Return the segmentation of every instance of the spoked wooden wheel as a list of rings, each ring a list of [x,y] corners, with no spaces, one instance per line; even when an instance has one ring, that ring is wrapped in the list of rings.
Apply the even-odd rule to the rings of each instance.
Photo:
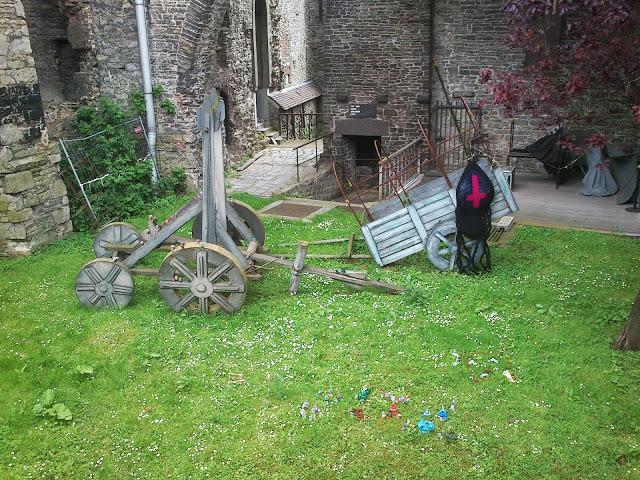
[[[125,265],[117,261],[99,258],[92,261],[83,266],[76,278],[76,294],[83,305],[92,308],[106,308],[125,307],[130,303],[134,290],[134,284],[133,277]]]
[[[205,243],[189,243],[177,248],[165,258],[160,268],[158,276],[158,284],[161,295],[172,309],[177,312],[187,308],[193,311],[198,311],[203,314],[214,314],[218,311],[231,314],[239,310],[245,301],[247,286],[247,277],[241,266],[233,256],[226,250],[216,245]]]
[[[260,246],[264,246],[266,237],[265,228],[258,214],[248,205],[242,202],[235,200],[230,200],[229,203],[233,206],[235,210],[242,219],[247,227],[251,232]],[[194,220],[192,228],[192,239],[201,239],[202,235],[202,214],[198,214]],[[227,223],[227,229],[236,244],[240,244],[242,239],[240,235],[229,220]]]
[[[427,250],[430,261],[438,270],[447,271],[452,270],[456,268],[456,257],[457,253],[456,234],[457,229],[455,223],[451,222],[447,222],[438,226],[434,229],[429,237]],[[484,252],[484,246],[480,244],[475,254],[475,259],[480,259]],[[477,241],[467,241],[466,244],[470,251],[474,252]],[[468,262],[468,259],[463,259],[463,263]]]
[[[102,227],[96,236],[93,245],[94,252],[97,258],[110,258],[115,255],[122,259],[128,257],[131,253],[117,252],[113,252],[105,248],[105,244],[123,244],[128,246],[137,247],[142,243],[142,239],[140,235],[133,226],[126,223],[118,222],[114,222],[106,225]]]

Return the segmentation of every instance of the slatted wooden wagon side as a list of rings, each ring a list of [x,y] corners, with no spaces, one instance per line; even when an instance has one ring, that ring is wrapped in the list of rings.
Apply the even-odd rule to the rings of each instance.
[[[444,170],[441,159],[444,152],[448,153],[461,148],[471,157],[475,157],[492,182],[495,190],[495,196],[491,206],[493,220],[516,213],[519,208],[501,168],[496,163],[467,103],[463,100],[471,126],[452,137],[441,140],[438,144],[432,141],[427,131],[418,123],[422,131],[423,161],[412,163],[421,167],[408,172],[394,161],[394,155],[385,156],[377,144],[381,167],[386,170],[384,186],[374,184],[373,177],[353,181],[340,178],[338,165],[334,163],[334,171],[346,202],[350,205],[360,203],[360,209],[365,211],[363,220],[353,211],[359,223],[366,243],[376,263],[382,267],[424,250],[433,264],[440,270],[452,270],[455,265],[456,250],[455,233],[456,186],[465,169],[460,169],[450,173]],[[431,166],[443,175],[409,190],[405,187],[411,180]],[[387,199],[374,205],[369,205],[365,202],[368,192],[385,190],[391,193]]]

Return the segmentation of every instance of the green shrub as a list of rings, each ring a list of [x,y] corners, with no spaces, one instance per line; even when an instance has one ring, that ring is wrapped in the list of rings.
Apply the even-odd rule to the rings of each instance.
[[[83,107],[77,111],[74,128],[81,136],[88,136],[101,131],[106,133],[95,138],[95,142],[87,153],[96,172],[110,172],[99,184],[89,187],[90,200],[100,223],[128,217],[144,212],[154,200],[160,197],[184,192],[184,187],[186,176],[183,169],[177,169],[154,185],[151,180],[152,162],[148,159],[140,159],[136,149],[138,141],[130,128],[118,127],[131,117],[121,106],[111,99],[102,98],[97,108]],[[73,220],[76,230],[87,230],[94,226],[92,219],[80,197],[70,199]],[[63,168],[69,169],[67,162],[63,162]]]

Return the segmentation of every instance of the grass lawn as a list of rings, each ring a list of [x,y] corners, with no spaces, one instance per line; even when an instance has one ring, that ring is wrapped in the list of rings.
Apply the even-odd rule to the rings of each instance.
[[[615,352],[608,346],[622,325],[640,285],[640,251],[637,240],[594,233],[521,227],[509,243],[493,249],[494,273],[478,278],[437,272],[421,254],[381,270],[370,260],[354,264],[371,276],[410,287],[406,294],[394,296],[373,291],[353,292],[340,283],[304,276],[297,297],[288,295],[290,272],[277,268],[265,270],[263,281],[252,284],[244,307],[236,316],[207,317],[173,313],[161,300],[153,278],[137,278],[135,299],[127,310],[93,312],[81,307],[74,294],[74,279],[81,266],[92,258],[91,235],[76,235],[26,259],[0,261],[0,478],[49,478],[156,479],[167,478],[296,478],[563,479],[640,478],[640,354]],[[266,220],[268,243],[339,237],[358,231],[348,213],[335,210],[308,223]],[[34,415],[33,408],[48,389],[73,413],[70,421]],[[422,434],[414,427],[424,410],[449,409],[454,398],[457,406],[446,423],[438,422],[434,433]],[[383,392],[410,396],[410,402],[398,404],[402,419],[381,419],[390,405]],[[322,414],[311,420],[298,415],[303,400],[319,404]],[[362,405],[355,397],[364,385],[373,391]],[[361,404],[366,418],[358,420],[348,412]],[[177,206],[165,204],[157,212],[162,220]],[[342,401],[324,401],[330,388]],[[512,384],[501,374],[508,369],[518,382]],[[258,208],[266,201],[242,197]],[[313,261],[317,265],[341,267],[345,264]],[[331,248],[312,247],[312,252],[331,252]],[[403,420],[409,420],[412,428],[402,431]],[[157,264],[162,253],[148,260]],[[144,217],[133,221],[142,228]]]

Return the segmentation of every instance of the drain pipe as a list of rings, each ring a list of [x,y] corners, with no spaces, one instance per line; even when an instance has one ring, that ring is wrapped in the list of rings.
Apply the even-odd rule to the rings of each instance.
[[[146,14],[145,0],[135,0],[135,5],[138,35],[139,46],[141,67],[146,109],[147,132],[153,164],[152,175],[152,180],[155,184],[158,178],[158,173],[156,163],[156,154],[157,132],[152,85],[151,66],[150,62],[148,34]]]

